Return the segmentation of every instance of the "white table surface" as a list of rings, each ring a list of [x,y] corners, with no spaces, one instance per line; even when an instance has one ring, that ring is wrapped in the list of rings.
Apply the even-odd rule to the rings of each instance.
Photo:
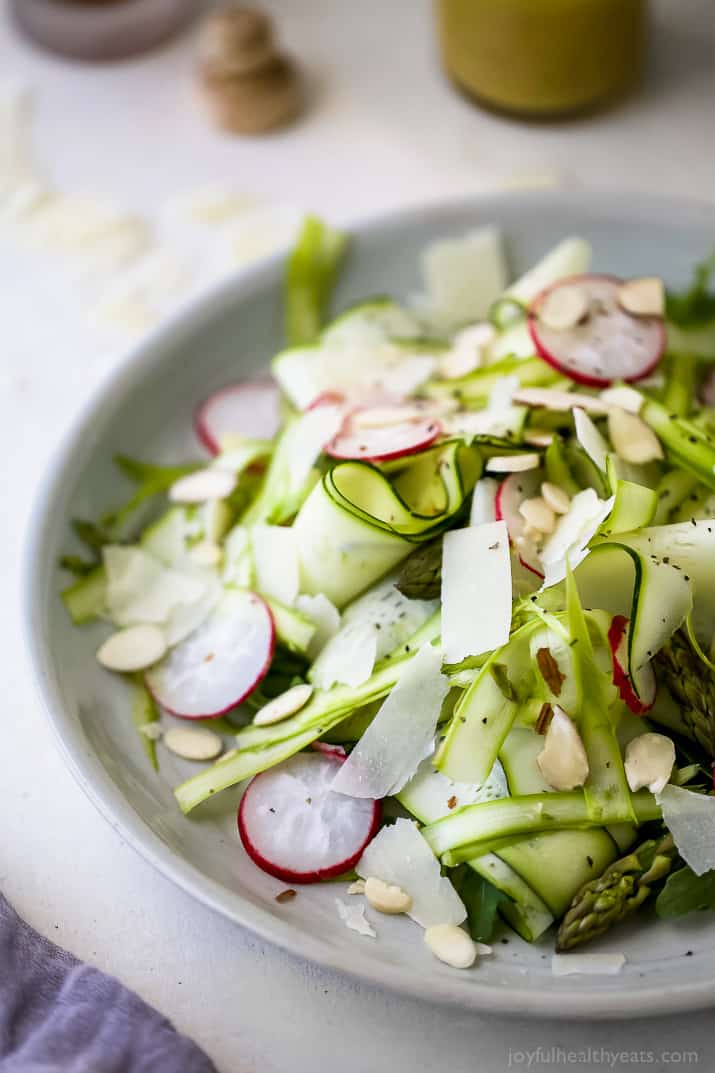
[[[401,999],[293,959],[197,905],[138,858],[83,797],[55,749],[33,686],[18,627],[18,564],[27,509],[44,463],[87,389],[110,363],[81,317],[66,310],[62,290],[37,298],[35,259],[16,255],[0,234],[0,311],[3,327],[0,357],[0,490],[4,499],[0,570],[4,737],[0,746],[0,888],[35,926],[83,958],[118,976],[205,1046],[221,1073],[378,1073],[448,1069],[453,1073],[494,1073],[528,1066],[509,1059],[509,1049],[533,1052],[530,1069],[554,1069],[576,1063],[548,1048],[653,1052],[652,1070],[671,1068],[661,1051],[697,1049],[702,1070],[711,1067],[710,1015],[592,1026],[479,1017]],[[557,174],[567,183],[714,196],[715,12],[711,0],[658,3],[658,42],[648,86],[621,108],[584,122],[529,127],[479,112],[453,93],[438,70],[426,0],[361,0],[278,0],[266,5],[277,14],[284,38],[314,75],[314,106],[299,126],[271,138],[241,141],[221,136],[206,126],[191,99],[191,38],[135,62],[104,68],[77,67],[30,49],[0,17],[1,72],[28,84],[35,90],[37,147],[58,186],[108,193],[141,211],[153,211],[176,191],[218,182],[316,209],[341,221],[383,208],[487,187],[515,176]],[[634,1061],[595,1054],[577,1064],[582,1070],[632,1069]]]

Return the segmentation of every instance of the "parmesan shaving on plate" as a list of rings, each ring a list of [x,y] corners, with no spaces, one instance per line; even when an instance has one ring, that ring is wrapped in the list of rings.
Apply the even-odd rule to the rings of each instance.
[[[412,394],[432,375],[436,366],[436,358],[431,354],[412,353],[404,347],[387,342],[373,342],[366,344],[327,342],[319,347],[310,347],[286,351],[274,365],[274,374],[283,391],[297,409],[304,410],[325,392],[343,392],[357,402],[361,397],[369,399],[377,392],[383,397],[399,400]]]
[[[603,975],[614,975],[620,972],[626,962],[624,954],[576,954],[570,953],[565,955],[553,955],[551,961],[552,975],[557,976],[564,976],[578,974]]]
[[[383,828],[367,847],[356,866],[357,874],[365,879],[372,876],[399,887],[412,896],[412,903],[407,915],[424,928],[440,924],[460,924],[466,917],[465,907],[449,879],[441,874],[441,867],[414,821],[400,818],[392,825]]]
[[[105,601],[109,616],[116,625],[125,626],[152,623],[164,626],[168,643],[176,644],[199,626],[219,599],[221,587],[216,575],[208,570],[188,563],[168,568],[139,547],[107,546],[102,554],[107,578]]]
[[[606,441],[591,418],[580,407],[573,407],[573,414],[576,438],[583,449],[600,471],[606,471],[606,461],[609,449]]]
[[[316,660],[309,674],[311,681],[320,688],[326,689],[337,683],[355,686],[362,684],[371,674],[375,663],[408,639],[438,607],[437,601],[428,600],[412,600],[404,596],[395,586],[394,577],[390,577],[353,602],[344,613],[341,627],[327,643]]]
[[[285,447],[290,487],[285,491],[288,498],[302,489],[323,448],[338,433],[344,418],[344,409],[337,405],[328,404],[319,406],[302,415],[287,431]]]
[[[354,797],[380,799],[398,793],[415,772],[422,761],[433,752],[436,726],[449,685],[446,677],[441,674],[441,651],[426,644],[416,655],[345,762],[341,766],[332,784],[332,790]]]
[[[366,937],[376,938],[377,934],[372,926],[366,918],[364,906],[360,904],[347,904],[337,897],[335,901],[338,912],[341,919],[350,930],[354,930],[359,934]]]
[[[560,517],[555,529],[544,545],[541,552],[541,561],[544,568],[544,582],[542,588],[547,588],[561,581],[566,577],[567,563],[574,570],[588,553],[588,544],[612,510],[616,498],[612,496],[606,501],[600,500],[593,488],[588,488],[574,495],[566,514]]]
[[[485,477],[479,479],[476,483],[473,494],[470,516],[470,526],[476,526],[495,521],[496,510],[495,506],[497,493],[499,488],[499,482],[493,478]]]
[[[511,623],[512,601],[512,584],[509,539],[505,522],[498,521],[449,532],[444,536],[442,582],[442,635],[445,663],[457,663],[468,656],[475,656],[500,646],[508,640]]]
[[[664,823],[672,835],[679,853],[697,876],[715,868],[715,798],[709,795],[696,793],[687,789],[669,784],[656,796],[656,800],[661,807]]]
[[[308,656],[314,660],[328,642],[337,632],[340,626],[340,613],[332,602],[324,594],[318,594],[314,596],[299,595],[296,601],[296,609],[310,619],[316,626],[316,631],[310,643],[308,650]]]
[[[484,227],[457,238],[440,239],[427,246],[422,255],[421,266],[427,295],[422,300],[426,308],[440,323],[460,325],[485,318],[492,304],[506,288],[508,278],[500,231],[494,227]]]
[[[258,591],[266,596],[277,600],[288,607],[292,607],[296,600],[299,590],[299,576],[297,550],[294,530],[287,527],[259,524],[252,527],[251,535],[253,555]]]

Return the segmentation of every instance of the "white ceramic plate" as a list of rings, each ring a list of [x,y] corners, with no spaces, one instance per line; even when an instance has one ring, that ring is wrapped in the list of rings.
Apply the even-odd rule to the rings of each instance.
[[[551,939],[531,947],[508,932],[476,970],[463,973],[436,962],[423,945],[421,931],[407,920],[379,918],[377,942],[348,931],[338,918],[334,899],[343,892],[338,883],[306,887],[290,903],[278,904],[273,896],[285,886],[260,872],[243,853],[234,825],[238,792],[220,795],[189,818],[181,816],[170,791],[190,768],[162,750],[159,777],[148,766],[129,718],[123,683],[99,667],[93,655],[107,627],[72,628],[59,599],[58,555],[70,545],[68,518],[96,516],[129,491],[111,462],[115,451],[164,462],[201,455],[191,431],[191,410],[212,390],[258,369],[281,343],[281,262],[277,258],[237,277],[178,316],[137,349],[91,401],[68,436],[41,490],[29,534],[25,589],[27,630],[39,686],[52,724],[76,778],[112,825],[147,859],[197,899],[297,955],[416,996],[482,1010],[600,1018],[649,1014],[707,1006],[715,1000],[715,918],[701,914],[675,925],[650,920],[619,929],[598,950],[622,951],[629,960],[620,975],[551,977]],[[418,254],[429,239],[496,222],[505,232],[513,270],[519,273],[565,234],[583,234],[593,242],[596,269],[625,275],[662,274],[672,285],[687,282],[694,262],[709,253],[715,237],[715,210],[708,206],[640,198],[556,193],[498,195],[428,208],[375,221],[357,229],[335,307],[381,292],[403,297],[418,288]]]

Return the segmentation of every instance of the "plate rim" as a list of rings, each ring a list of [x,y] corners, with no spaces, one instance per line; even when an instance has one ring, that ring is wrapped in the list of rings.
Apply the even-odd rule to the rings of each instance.
[[[614,988],[550,992],[526,985],[497,987],[471,979],[469,989],[446,975],[420,978],[397,964],[378,961],[357,945],[347,966],[339,949],[328,946],[300,927],[276,918],[266,909],[244,900],[238,892],[231,892],[168,847],[143,820],[111,778],[83,732],[65,710],[53,670],[49,643],[45,636],[43,612],[53,594],[42,583],[42,571],[35,568],[50,537],[53,502],[59,499],[74,453],[103,408],[110,406],[113,393],[127,389],[150,369],[185,331],[195,329],[197,320],[207,322],[233,298],[274,281],[286,253],[281,252],[237,272],[188,301],[138,343],[128,348],[94,387],[63,434],[42,477],[26,520],[21,569],[21,610],[23,635],[34,677],[34,685],[62,756],[78,784],[108,823],[144,859],[195,900],[288,953],[366,983],[421,1000],[504,1015],[558,1016],[587,1020],[603,1020],[651,1016],[706,1008],[715,1004],[715,967],[711,980],[681,983],[668,992],[661,987],[619,987],[614,976]],[[466,213],[483,214],[508,202],[530,203],[535,207],[558,204],[605,216],[636,200],[642,219],[687,219],[690,225],[715,222],[715,206],[704,200],[617,192],[562,191],[557,190],[503,191],[432,200],[400,210],[389,210],[357,219],[349,229],[358,239],[429,217],[438,227],[441,218]]]

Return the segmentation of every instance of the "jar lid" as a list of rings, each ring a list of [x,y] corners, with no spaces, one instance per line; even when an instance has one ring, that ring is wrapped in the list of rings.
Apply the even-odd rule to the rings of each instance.
[[[48,49],[72,57],[90,60],[108,60],[122,58],[154,47],[187,22],[196,12],[195,0],[10,0],[15,20],[28,35]]]

